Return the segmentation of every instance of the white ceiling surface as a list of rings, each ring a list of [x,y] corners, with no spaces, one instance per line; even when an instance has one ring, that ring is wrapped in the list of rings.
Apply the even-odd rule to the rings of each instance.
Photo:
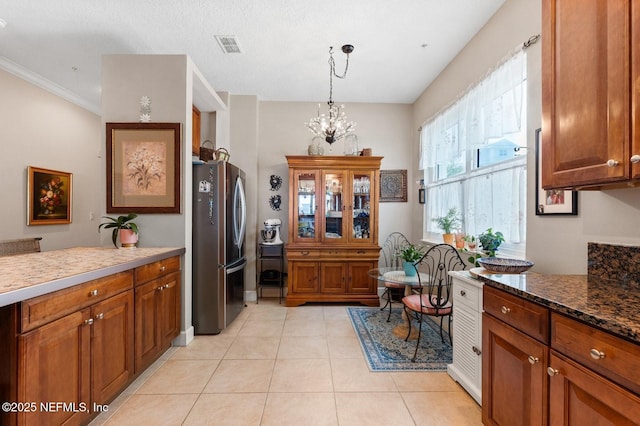
[[[99,111],[101,54],[188,54],[214,89],[238,95],[257,95],[260,100],[282,101],[327,102],[329,90],[328,46],[333,46],[337,73],[343,73],[346,57],[339,48],[344,44],[354,44],[346,80],[334,78],[333,100],[338,102],[412,103],[500,7],[504,0],[199,0],[0,0],[0,19],[7,25],[0,24],[0,66],[27,70],[72,92]],[[237,37],[243,54],[224,54],[215,39],[214,35],[233,35]]]

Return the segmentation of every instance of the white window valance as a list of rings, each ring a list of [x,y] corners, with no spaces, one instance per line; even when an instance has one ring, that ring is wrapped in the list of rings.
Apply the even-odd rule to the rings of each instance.
[[[526,78],[526,55],[520,47],[479,82],[460,95],[457,100],[434,116],[423,125],[420,138],[421,151],[420,164],[421,169],[447,163],[450,159],[460,155],[463,151],[475,149],[494,138],[500,138],[507,134],[519,132],[522,124],[523,94]]]

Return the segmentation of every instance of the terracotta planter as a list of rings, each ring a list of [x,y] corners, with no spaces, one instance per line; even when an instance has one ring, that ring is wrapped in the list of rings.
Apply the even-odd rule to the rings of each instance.
[[[138,241],[138,234],[133,231],[134,230],[128,229],[119,229],[119,235],[121,246],[121,248],[135,248]]]
[[[465,242],[464,238],[465,234],[463,233],[456,233],[455,236],[455,247],[459,249],[461,249],[465,247]]]
[[[445,244],[450,244],[448,245],[454,246],[454,243],[455,237],[453,233],[448,233],[443,234],[443,240]]]

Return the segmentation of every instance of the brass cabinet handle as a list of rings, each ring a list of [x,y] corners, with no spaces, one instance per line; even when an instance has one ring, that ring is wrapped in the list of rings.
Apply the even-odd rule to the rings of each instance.
[[[92,325],[94,322],[95,321],[91,318],[90,318],[86,320],[85,319],[84,324],[88,325]]]
[[[95,319],[100,320],[102,320],[104,317],[104,313],[100,313],[96,315],[95,318]]]
[[[158,291],[162,291],[166,288],[162,285],[158,287],[155,289]]]
[[[367,252],[364,250],[359,250],[358,249],[357,254],[364,254]]]
[[[559,374],[559,372],[558,370],[553,368],[550,366],[547,369],[547,374],[552,377],[558,374]]]
[[[163,286],[164,289],[168,289],[170,287],[170,283],[169,285],[168,283]]]
[[[302,256],[307,256],[311,253],[307,251],[303,251],[302,253],[301,251]]]
[[[93,297],[98,295],[98,290],[96,289],[89,291],[89,296]]]
[[[609,159],[606,163],[607,166],[610,167],[614,167],[618,165],[619,165],[619,161],[613,159]]]
[[[634,164],[640,163],[640,155],[636,154],[630,158],[630,162]]]
[[[533,365],[539,362],[539,358],[535,357],[531,355],[529,356],[528,357],[528,362],[532,365]]]
[[[501,311],[503,314],[507,314],[511,312],[510,308],[506,307],[507,306],[503,306],[501,307]]]
[[[161,266],[160,271],[163,272],[164,272],[166,268],[163,264],[163,266]]]
[[[597,360],[605,358],[605,353],[594,348],[593,347],[590,351],[590,355],[593,359]]]

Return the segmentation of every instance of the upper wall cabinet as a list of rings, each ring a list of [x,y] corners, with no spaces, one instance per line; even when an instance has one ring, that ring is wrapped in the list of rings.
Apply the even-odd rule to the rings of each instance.
[[[640,5],[634,0],[543,0],[542,19],[542,186],[546,189],[556,188],[593,189],[640,185],[640,56]]]

